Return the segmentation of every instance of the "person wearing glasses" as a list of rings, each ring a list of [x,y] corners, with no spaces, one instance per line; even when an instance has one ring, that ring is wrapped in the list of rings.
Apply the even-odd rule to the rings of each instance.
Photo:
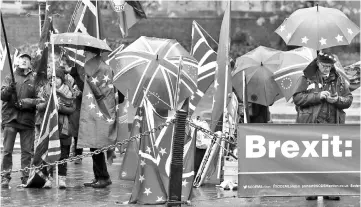
[[[343,110],[349,108],[353,102],[353,97],[349,89],[349,84],[344,78],[336,69],[334,65],[337,59],[331,54],[320,51],[315,60],[308,65],[304,71],[304,75],[300,79],[297,84],[295,93],[293,95],[293,100],[296,106],[297,114],[296,123],[332,124],[344,124],[346,115]],[[324,196],[323,199],[336,200],[340,200],[340,197],[336,196]],[[307,196],[306,200],[317,200],[317,196]]]

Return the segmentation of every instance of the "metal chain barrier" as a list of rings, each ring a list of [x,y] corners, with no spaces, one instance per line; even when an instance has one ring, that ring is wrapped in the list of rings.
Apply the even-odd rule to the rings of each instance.
[[[1,171],[1,176],[3,176],[8,173],[27,172],[31,170],[41,170],[42,168],[57,165],[63,164],[68,162],[72,162],[76,160],[85,158],[86,157],[90,157],[95,154],[99,154],[109,150],[110,149],[115,149],[116,147],[124,145],[137,139],[140,139],[145,136],[149,136],[150,134],[154,133],[159,130],[162,130],[163,128],[175,123],[177,119],[173,119],[171,120],[166,122],[150,130],[131,137],[120,142],[116,142],[115,144],[95,150],[94,152],[85,153],[85,154],[72,157],[59,161],[54,161],[56,162],[46,164],[42,164],[38,166],[28,167],[23,168],[25,169],[11,170],[7,170]]]
[[[219,136],[215,133],[201,127],[197,125],[192,121],[191,120],[187,120],[187,122],[189,125],[189,126],[193,127],[198,130],[212,137],[216,140]],[[223,133],[221,137],[221,140],[223,140],[227,142],[236,146],[237,144],[237,142],[233,142],[226,138],[229,137],[230,137],[230,133],[226,132],[227,133]]]
[[[22,169],[15,170],[1,171],[1,176],[3,176],[8,173],[27,172],[31,170],[40,170],[46,167],[63,164],[69,162],[71,162],[88,157],[90,157],[93,155],[102,153],[111,149],[115,149],[117,147],[124,145],[137,139],[140,139],[145,136],[149,136],[150,134],[154,133],[159,130],[162,130],[163,128],[175,123],[177,119],[173,119],[171,120],[166,122],[150,130],[133,136],[120,142],[116,142],[115,144],[95,150],[94,152],[89,152],[82,155],[79,155],[65,159],[60,161],[56,161],[52,163],[44,164],[42,164],[38,166],[26,167]],[[220,136],[215,133],[208,130],[197,125],[189,119],[186,123],[190,126],[202,132],[211,137],[213,137],[213,139],[216,139]],[[233,145],[237,145],[237,143],[231,141],[226,137],[230,137],[228,132],[222,134],[221,139]]]

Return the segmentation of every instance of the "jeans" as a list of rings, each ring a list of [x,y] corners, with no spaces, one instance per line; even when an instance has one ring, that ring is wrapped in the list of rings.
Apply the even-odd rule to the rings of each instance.
[[[108,175],[107,167],[104,154],[103,152],[101,153],[92,155],[93,165],[93,169],[94,175],[96,180],[106,180],[110,178],[109,173]],[[94,148],[90,148],[90,151],[93,152],[98,149]]]
[[[21,168],[29,167],[34,154],[34,129],[20,129],[8,126],[5,126],[3,132],[3,139],[4,137],[3,144],[4,148],[3,153],[3,157],[1,166],[1,170],[11,170],[13,164],[12,159],[12,155],[16,137],[17,133],[21,134],[20,135],[21,157]],[[25,172],[23,170],[22,175],[22,179],[24,178],[28,178],[29,175],[29,171]],[[10,173],[6,173],[4,176],[10,179],[11,179]]]

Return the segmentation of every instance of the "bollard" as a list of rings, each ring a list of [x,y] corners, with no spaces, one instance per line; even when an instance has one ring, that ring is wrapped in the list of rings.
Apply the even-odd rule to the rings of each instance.
[[[175,133],[173,137],[173,144],[172,148],[173,152],[171,163],[170,175],[169,188],[169,192],[167,205],[168,207],[181,206],[182,183],[183,165],[184,142],[185,136],[186,120],[188,112],[182,109],[177,111],[176,119],[177,121],[175,125]]]

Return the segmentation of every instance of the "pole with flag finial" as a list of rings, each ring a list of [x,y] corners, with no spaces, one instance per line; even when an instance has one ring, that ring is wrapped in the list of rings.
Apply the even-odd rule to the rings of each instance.
[[[56,93],[54,93],[53,87],[55,87],[55,80],[56,76],[55,69],[55,45],[54,41],[55,37],[53,33],[53,31],[51,31],[51,37],[52,53],[52,64],[53,68],[52,73],[52,87],[51,87],[53,91],[51,91],[55,94],[53,95],[56,96]],[[55,167],[55,177],[56,185],[58,188],[59,184],[58,167],[58,164],[56,164]],[[55,98],[55,103],[57,107],[58,105],[57,98]]]

